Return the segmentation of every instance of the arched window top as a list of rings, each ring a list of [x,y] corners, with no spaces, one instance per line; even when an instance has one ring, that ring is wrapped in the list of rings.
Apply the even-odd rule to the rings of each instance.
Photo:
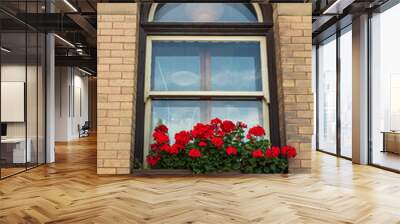
[[[251,23],[262,22],[262,17],[259,8],[257,4],[233,3],[165,3],[163,4],[154,4],[150,12],[149,21],[160,22],[203,22],[240,23]]]

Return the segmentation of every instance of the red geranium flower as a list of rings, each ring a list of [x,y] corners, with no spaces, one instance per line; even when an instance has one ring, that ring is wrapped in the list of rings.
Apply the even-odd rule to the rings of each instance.
[[[247,124],[246,124],[243,122],[239,122],[238,124],[239,128],[247,128]]]
[[[202,141],[198,143],[198,146],[201,147],[206,147],[207,145],[207,143]]]
[[[179,153],[179,151],[183,149],[183,147],[181,145],[177,144],[173,144],[169,149],[169,150],[168,152],[173,155],[175,155]]]
[[[279,156],[280,152],[280,151],[279,147],[273,146],[269,149],[267,149],[266,153],[266,157],[269,158],[277,158]]]
[[[228,146],[226,149],[227,156],[228,155],[232,155],[236,156],[237,154],[237,149],[231,146]]]
[[[161,124],[157,126],[154,130],[156,132],[167,133],[168,131],[167,125],[166,127],[164,124]]]
[[[175,143],[180,145],[183,146],[187,145],[191,139],[190,133],[186,131],[182,131],[175,134]]]
[[[189,156],[189,157],[193,158],[197,158],[201,156],[201,154],[199,150],[195,148],[194,148],[190,150],[188,154]]]
[[[160,159],[160,157],[158,156],[147,156],[147,162],[153,167],[157,165],[157,164]]]
[[[222,122],[222,126],[221,127],[224,132],[228,133],[232,132],[235,128],[235,124],[231,121],[229,120],[225,120]]]
[[[219,118],[216,118],[212,119],[210,123],[213,125],[217,125],[222,123],[222,122]]]
[[[215,136],[219,136],[222,137],[226,134],[221,130],[217,130],[215,134]]]
[[[288,158],[294,158],[297,154],[297,152],[295,148],[291,146],[286,146],[282,147],[281,151],[284,156]]]
[[[265,135],[265,131],[264,128],[258,125],[256,126],[255,126],[249,129],[249,131],[247,137],[249,139],[253,136],[260,137]]]
[[[150,145],[150,147],[152,150],[156,150],[158,148],[158,144],[156,143],[154,143]]]
[[[214,133],[212,129],[207,130],[204,134],[203,137],[203,138],[207,139],[211,139],[214,135]]]
[[[160,151],[162,151],[169,152],[171,147],[170,145],[166,144],[165,144],[160,147]]]
[[[255,158],[262,158],[264,155],[263,151],[260,149],[258,149],[252,152],[252,157]]]
[[[213,137],[211,140],[212,144],[217,148],[218,148],[218,149],[222,147],[224,143],[223,139],[219,137]]]
[[[164,144],[169,142],[169,138],[168,135],[164,134],[166,133],[156,131],[156,132],[153,133],[153,136],[155,140],[158,144]]]
[[[212,126],[203,124],[201,123],[197,123],[193,128],[191,132],[192,136],[195,138],[207,138],[211,137],[213,133]],[[208,137],[205,137],[206,136]]]

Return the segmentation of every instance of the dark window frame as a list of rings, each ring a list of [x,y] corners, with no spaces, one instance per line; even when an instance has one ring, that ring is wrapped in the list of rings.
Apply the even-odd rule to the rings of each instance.
[[[270,117],[269,120],[271,133],[270,134],[271,144],[281,146],[279,118],[278,90],[277,81],[277,76],[275,60],[275,49],[273,28],[272,5],[268,3],[259,3],[263,18],[263,22],[253,23],[192,23],[148,22],[148,18],[152,3],[143,3],[139,4],[140,8],[138,50],[137,83],[136,107],[134,112],[136,116],[135,127],[135,138],[132,143],[134,150],[134,164],[142,164],[144,157],[144,120],[145,116],[144,99],[145,74],[146,52],[147,36],[153,35],[164,36],[171,36],[175,35],[184,36],[261,36],[266,38],[267,42],[267,58],[270,102],[269,113]]]
[[[316,80],[315,79],[316,88],[316,133],[315,137],[316,145],[316,150],[324,153],[346,159],[351,161],[352,158],[342,155],[341,150],[341,110],[340,106],[341,102],[340,85],[341,78],[340,55],[340,41],[342,35],[348,32],[352,32],[351,31],[352,22],[343,27],[336,27],[336,32],[328,36],[323,36],[323,39],[319,39],[320,37],[314,38],[318,40],[317,44],[315,44],[316,48],[316,53],[315,51],[316,59],[316,76],[315,74]],[[332,153],[320,148],[319,145],[319,131],[320,133],[319,126],[320,121],[319,118],[319,108],[320,110],[319,99],[320,84],[319,75],[319,53],[318,49],[319,49],[321,43],[325,42],[329,42],[332,41],[336,41],[336,61],[335,59],[336,67],[336,152]]]

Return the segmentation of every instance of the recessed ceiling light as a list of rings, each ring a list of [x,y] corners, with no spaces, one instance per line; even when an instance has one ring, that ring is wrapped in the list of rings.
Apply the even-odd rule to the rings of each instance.
[[[76,46],[62,37],[56,34],[54,34],[54,36],[66,44],[73,48],[76,48]]]
[[[65,4],[69,6],[74,12],[78,12],[78,10],[67,0],[63,0]]]
[[[1,49],[0,47],[1,51],[8,53],[9,53],[12,51],[4,47],[1,47]]]
[[[93,74],[85,70],[78,67],[78,70],[85,74],[89,75],[90,76],[94,75]]]

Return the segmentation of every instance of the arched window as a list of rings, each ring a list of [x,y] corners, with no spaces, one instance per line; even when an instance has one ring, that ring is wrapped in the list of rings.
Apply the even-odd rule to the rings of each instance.
[[[232,3],[166,3],[164,4],[155,4],[149,18],[150,21],[159,22],[204,22],[227,23],[249,23],[262,22],[262,18],[258,6],[254,4]]]

